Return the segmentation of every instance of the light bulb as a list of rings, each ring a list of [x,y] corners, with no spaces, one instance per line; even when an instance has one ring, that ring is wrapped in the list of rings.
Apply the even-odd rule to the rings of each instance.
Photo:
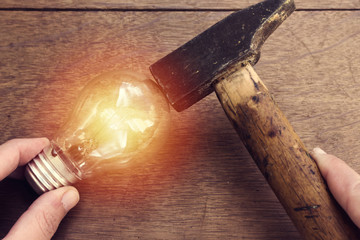
[[[27,180],[36,192],[40,194],[53,189],[72,184],[87,177],[100,170],[117,169],[136,157],[163,137],[168,128],[169,118],[169,107],[165,98],[155,82],[145,77],[128,71],[113,71],[101,75],[89,82],[81,92],[74,109],[67,121],[55,135],[50,145],[46,148],[27,164],[25,175]]]

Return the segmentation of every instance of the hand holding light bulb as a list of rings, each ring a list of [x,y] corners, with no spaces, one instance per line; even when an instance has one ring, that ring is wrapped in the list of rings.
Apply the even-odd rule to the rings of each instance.
[[[89,176],[94,172],[104,169],[117,169],[136,157],[152,145],[159,144],[160,139],[168,129],[169,115],[169,107],[165,98],[157,85],[152,81],[143,76],[126,71],[113,71],[99,76],[92,80],[81,92],[76,105],[68,120],[59,130],[49,145],[28,164],[25,174],[28,181],[37,193],[42,193],[62,186],[71,185],[80,180]]]
[[[51,239],[61,221],[67,212],[77,204],[79,200],[79,193],[74,187],[66,186],[46,193],[42,195],[32,203],[30,207],[21,216],[16,222],[7,235],[3,238],[4,240],[17,239],[29,239],[44,240]],[[23,166],[35,156],[45,147],[49,145],[49,140],[45,138],[31,138],[29,139],[16,139],[10,140],[1,145],[0,146],[0,181],[4,179],[7,176],[17,178],[23,177],[23,169],[16,167]],[[12,197],[6,192],[1,192],[6,196]]]

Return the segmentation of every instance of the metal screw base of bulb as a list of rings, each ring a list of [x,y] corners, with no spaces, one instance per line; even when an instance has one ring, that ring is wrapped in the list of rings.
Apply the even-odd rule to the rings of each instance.
[[[39,194],[61,187],[71,185],[78,181],[80,179],[66,164],[60,155],[54,154],[54,150],[52,145],[44,149],[41,153],[40,153],[31,161],[27,164],[25,172],[25,177],[33,189]]]

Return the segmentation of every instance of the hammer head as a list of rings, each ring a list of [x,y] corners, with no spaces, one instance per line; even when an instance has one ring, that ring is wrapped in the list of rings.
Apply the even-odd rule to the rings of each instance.
[[[295,9],[294,0],[267,0],[242,10],[234,13],[217,23],[182,46],[150,66],[150,69],[155,79],[168,99],[169,103],[178,111],[184,110],[203,98],[213,91],[213,83],[217,81],[217,76],[235,63],[243,62],[245,64],[249,63],[253,65],[259,60],[260,54],[260,49],[264,42],[271,34]]]

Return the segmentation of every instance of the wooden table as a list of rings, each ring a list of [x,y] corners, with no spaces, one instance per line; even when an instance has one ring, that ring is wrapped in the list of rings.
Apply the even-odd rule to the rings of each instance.
[[[61,224],[53,239],[300,239],[298,233],[258,170],[226,118],[214,94],[208,97],[182,113],[172,112],[171,133],[165,146],[158,154],[129,168],[107,173],[77,184],[81,197],[79,205],[70,212]],[[51,138],[59,126],[64,122],[74,103],[79,90],[92,78],[100,73],[115,69],[128,68],[150,76],[148,66],[235,10],[254,4],[258,0],[190,0],[186,1],[154,0],[115,0],[99,1],[91,0],[69,1],[26,1],[3,0],[0,4],[0,143],[12,138],[45,136]],[[298,9],[269,39],[264,45],[260,62],[256,66],[257,72],[273,93],[279,105],[309,149],[318,146],[342,158],[356,170],[360,172],[360,67],[359,63],[360,47],[360,2],[356,0],[325,0],[321,1],[299,0],[297,4]],[[0,183],[0,237],[4,236],[16,220],[37,197],[24,181],[6,179]]]

